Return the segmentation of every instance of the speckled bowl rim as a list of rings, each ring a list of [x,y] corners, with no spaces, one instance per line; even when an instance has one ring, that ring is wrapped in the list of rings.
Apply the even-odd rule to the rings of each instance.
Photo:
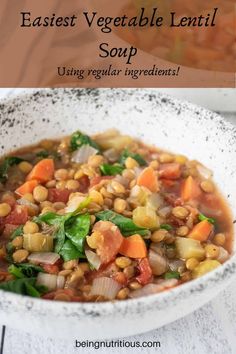
[[[91,318],[116,315],[122,316],[128,312],[131,314],[139,312],[140,308],[144,311],[155,309],[161,309],[165,308],[169,305],[172,307],[178,301],[183,300],[191,296],[196,295],[213,288],[215,284],[220,282],[224,283],[223,287],[225,287],[233,277],[236,277],[236,254],[232,254],[230,258],[220,267],[201,277],[183,284],[167,291],[135,299],[129,299],[122,301],[115,301],[95,303],[65,302],[39,299],[12,293],[0,290],[0,311],[5,299],[7,304],[16,303],[21,309],[30,310],[41,315],[54,314],[59,314],[69,316],[87,316]],[[231,130],[236,131],[232,124],[226,121],[219,115],[206,109],[183,100],[176,99],[160,92],[154,93],[158,98],[167,99],[182,109],[189,107],[193,110],[197,110],[199,114],[207,112],[216,123],[222,125],[227,130]],[[41,91],[50,92],[57,90],[64,90],[65,92],[69,89],[35,89],[20,95],[2,99],[0,103],[6,105],[10,103]],[[137,93],[143,89],[127,89]],[[235,143],[236,145],[236,134],[234,134]],[[79,89],[70,89],[71,92]]]

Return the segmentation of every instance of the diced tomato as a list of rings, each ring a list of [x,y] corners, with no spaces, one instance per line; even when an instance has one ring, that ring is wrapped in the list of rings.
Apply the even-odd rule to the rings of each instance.
[[[80,185],[78,191],[82,193],[86,193],[88,190],[90,184],[90,180],[89,180],[88,176],[84,176],[80,178],[79,177],[78,181]]]
[[[114,178],[114,176],[95,176],[97,177],[93,177],[90,181],[90,188],[91,188],[96,185],[100,183],[100,182],[104,180],[108,180]]]
[[[172,180],[180,178],[181,174],[181,170],[180,165],[179,163],[168,163],[164,164],[161,164],[160,166],[159,173],[159,177],[167,179]]]
[[[53,265],[46,264],[42,265],[42,267],[46,273],[53,274],[58,274],[59,270],[59,267],[57,265]]]
[[[60,202],[67,203],[69,198],[69,195],[73,192],[70,190],[66,189],[62,189],[50,188],[48,191],[48,201],[53,202],[51,203]]]
[[[21,225],[26,223],[28,219],[28,211],[26,206],[20,205],[16,205],[9,215],[4,218],[4,224],[10,224],[17,225]]]
[[[148,258],[143,258],[139,261],[138,268],[138,269],[140,273],[136,278],[136,279],[140,284],[144,285],[150,282],[152,277],[152,271],[149,262]]]
[[[104,264],[108,263],[114,259],[118,252],[121,246],[123,239],[123,237],[119,230],[117,226],[112,223],[108,221],[98,221],[94,226],[93,231],[99,231],[103,236],[103,238],[98,246],[97,250],[96,248],[97,253],[100,257],[102,264]]]
[[[173,187],[174,186],[176,182],[174,180],[166,179],[162,179],[162,185],[167,188]]]
[[[99,269],[100,270],[95,270],[91,271],[86,274],[86,278],[88,282],[92,282],[95,279],[101,277],[113,277],[119,270],[114,261],[113,261],[110,263],[101,265]]]
[[[176,207],[174,206],[179,206],[183,205],[183,203],[182,199],[176,196],[175,194],[169,193],[170,194],[165,194],[164,197],[165,201],[167,201],[171,206]]]
[[[5,224],[5,226],[3,232],[3,236],[8,237],[6,238],[10,237],[13,232],[18,226],[19,225],[9,224]]]

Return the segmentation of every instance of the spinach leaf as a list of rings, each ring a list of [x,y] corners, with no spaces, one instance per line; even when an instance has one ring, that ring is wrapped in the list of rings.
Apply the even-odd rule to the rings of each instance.
[[[41,215],[33,219],[35,222],[40,224],[45,223],[48,225],[56,227],[55,228],[54,236],[55,240],[55,246],[54,251],[59,254],[68,238],[70,240],[82,257],[84,253],[84,244],[85,238],[89,232],[90,224],[90,218],[88,214],[78,214],[85,208],[89,205],[91,199],[88,197],[83,200],[75,211],[64,215],[59,215],[52,212]]]
[[[60,156],[58,152],[54,151],[48,152],[50,151],[44,150],[39,151],[37,154],[36,152],[36,156],[43,159],[45,158],[52,157],[54,159],[60,159]]]
[[[179,279],[180,277],[180,273],[177,271],[168,271],[170,272],[166,272],[164,276],[165,279]]]
[[[123,165],[125,164],[125,160],[129,157],[133,158],[135,160],[139,163],[140,166],[144,166],[148,164],[147,163],[140,154],[130,152],[128,149],[125,149],[120,156],[119,161],[120,164]]]
[[[60,255],[62,256],[64,261],[67,261],[77,259],[81,257],[82,256],[80,252],[73,244],[68,238],[63,245],[60,251]]]
[[[174,228],[170,225],[168,224],[161,224],[160,227],[160,229],[164,229],[165,230],[170,231]]]
[[[205,220],[212,224],[215,224],[215,219],[213,218],[209,218],[205,216],[205,215],[200,213],[198,216],[198,218],[200,221],[204,221]]]
[[[6,182],[6,181],[8,177],[8,171],[11,166],[16,165],[25,160],[22,160],[24,159],[17,157],[11,156],[6,158],[5,158],[3,162],[0,167],[0,182]]]
[[[21,225],[15,229],[12,233],[10,237],[10,240],[13,240],[17,237],[22,235],[23,233],[23,225]]]
[[[72,217],[66,222],[65,227],[65,232],[67,237],[82,255],[84,254],[84,245],[85,239],[89,232],[90,226],[90,218],[89,214],[84,214]]]
[[[132,235],[137,233],[143,236],[147,235],[149,232],[149,230],[138,226],[130,219],[121,215],[110,210],[106,210],[106,211],[97,212],[96,217],[98,220],[109,221],[115,224],[120,230],[123,236],[127,236]]]
[[[41,293],[42,293],[42,289],[36,287],[36,278],[32,277],[33,278],[21,278],[13,280],[0,283],[0,289],[18,294],[27,295],[35,297],[40,297]]]
[[[71,216],[67,214],[65,215],[59,215],[52,212],[49,212],[34,218],[33,220],[37,223],[42,224],[42,223],[46,223],[47,225],[54,226],[55,228],[54,234],[55,242],[55,249],[54,249],[56,253],[59,253],[65,241],[65,224],[66,220]]]
[[[18,278],[29,277],[27,278],[36,277],[39,272],[44,272],[43,268],[39,266],[33,265],[35,264],[25,263],[20,263],[22,264],[18,264],[17,266],[13,264],[8,267],[8,272]]]
[[[90,138],[89,136],[84,134],[79,131],[76,131],[76,132],[72,134],[70,142],[70,147],[71,151],[75,151],[76,150],[82,146],[85,145],[89,145],[98,150],[99,152],[100,150],[100,149],[97,143]]]
[[[102,175],[111,176],[119,174],[121,174],[124,169],[124,167],[122,165],[118,164],[110,165],[112,164],[104,164],[100,166],[100,170],[102,174]]]

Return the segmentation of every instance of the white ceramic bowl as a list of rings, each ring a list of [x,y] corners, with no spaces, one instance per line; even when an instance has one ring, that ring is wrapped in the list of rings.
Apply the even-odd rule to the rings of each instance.
[[[58,90],[43,90],[27,95],[4,101],[0,106],[1,145],[0,152],[4,153],[21,146],[35,143],[43,138],[54,138],[68,134],[77,129],[90,133],[101,131],[113,127],[119,128],[121,132],[140,138],[149,143],[153,143],[161,147],[199,160],[215,171],[215,179],[228,201],[235,217],[236,211],[236,189],[234,183],[236,176],[236,129],[215,114],[202,108],[161,95],[156,90],[142,89],[121,90],[117,89],[81,90],[60,89]],[[182,317],[195,310],[214,297],[235,277],[236,267],[236,257],[234,254],[224,265],[207,275],[166,292],[137,299],[111,303],[71,303],[47,301],[0,291],[0,314],[1,322],[13,327],[46,336],[91,339],[123,337],[147,331],[161,326]]]

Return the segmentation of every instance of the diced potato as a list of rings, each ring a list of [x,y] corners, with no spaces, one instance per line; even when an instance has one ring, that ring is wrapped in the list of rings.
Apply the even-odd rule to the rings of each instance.
[[[53,251],[53,237],[50,235],[38,233],[33,233],[35,234],[24,234],[23,237],[23,248],[29,251],[30,252],[48,252]]]
[[[180,258],[185,259],[194,258],[198,259],[202,259],[204,257],[205,253],[205,251],[200,242],[196,240],[188,238],[181,237],[177,237],[175,242],[176,246],[177,252]]]
[[[144,207],[140,206],[133,210],[133,222],[138,226],[150,229],[155,229],[159,227],[159,219],[155,211],[151,208],[147,206]]]
[[[102,149],[110,149],[112,148],[118,151],[120,151],[132,144],[132,142],[133,142],[131,137],[124,135],[120,135],[109,138],[101,139],[96,139],[96,141]]]
[[[219,262],[215,260],[206,260],[202,262],[193,270],[192,274],[193,278],[197,278],[213,270],[222,264]]]

